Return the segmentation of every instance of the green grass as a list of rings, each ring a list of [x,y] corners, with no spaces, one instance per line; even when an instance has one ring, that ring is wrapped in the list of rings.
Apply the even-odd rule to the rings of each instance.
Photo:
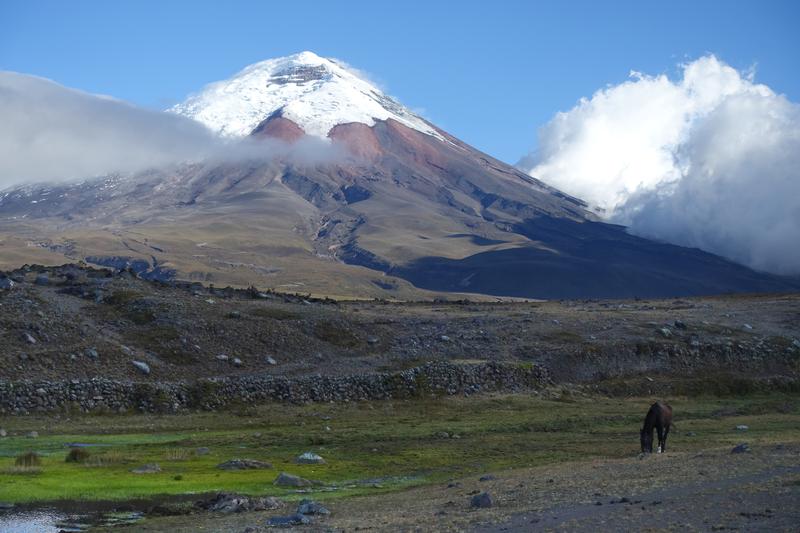
[[[493,396],[299,406],[267,405],[249,409],[247,417],[234,412],[169,415],[87,415],[69,420],[40,416],[4,419],[5,428],[18,436],[35,429],[41,436],[36,439],[14,436],[0,440],[0,501],[23,502],[62,499],[128,499],[134,497],[230,490],[253,494],[294,495],[271,484],[280,471],[285,471],[339,486],[326,498],[394,490],[416,484],[436,482],[468,474],[600,457],[625,457],[638,453],[638,430],[651,399],[614,399],[575,397],[549,401],[526,395]],[[800,395],[772,394],[729,399],[701,398],[672,400],[677,426],[669,439],[672,450],[695,450],[734,445],[746,439],[752,445],[774,442],[800,442]],[[237,457],[272,462],[274,469],[231,472],[215,469],[216,464]],[[13,472],[15,457],[30,450],[42,456],[36,471],[23,475]],[[65,463],[69,448],[64,444],[77,442],[104,445],[86,448],[91,455],[85,463]],[[294,456],[312,450],[327,459],[326,465],[295,465]],[[137,475],[129,470],[146,463],[160,463],[162,473]],[[353,482],[382,477],[379,487]],[[733,430],[738,423],[751,426],[746,434]],[[197,447],[209,447],[209,455],[195,454]],[[441,431],[460,437],[444,439],[436,435]]]

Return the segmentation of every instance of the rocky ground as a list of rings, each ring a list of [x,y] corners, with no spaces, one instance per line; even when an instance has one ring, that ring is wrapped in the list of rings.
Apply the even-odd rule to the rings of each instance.
[[[0,379],[12,381],[31,379],[84,379],[98,376],[147,382],[172,382],[202,377],[268,375],[299,376],[318,374],[333,376],[400,370],[431,361],[471,362],[484,361],[531,363],[547,367],[556,380],[578,382],[678,371],[684,374],[713,366],[760,376],[795,375],[800,352],[800,295],[765,295],[657,300],[517,302],[494,303],[465,301],[433,303],[317,300],[297,295],[213,288],[198,284],[165,284],[141,280],[129,274],[67,266],[26,268],[7,273],[0,290]]]

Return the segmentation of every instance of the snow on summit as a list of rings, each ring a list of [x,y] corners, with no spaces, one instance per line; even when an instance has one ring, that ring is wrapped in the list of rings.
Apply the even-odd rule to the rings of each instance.
[[[239,137],[248,135],[264,120],[276,112],[300,126],[307,134],[326,138],[330,129],[339,124],[358,122],[373,126],[376,120],[394,119],[409,127],[430,135],[441,137],[434,128],[345,65],[335,60],[323,58],[307,51],[295,55],[259,62],[245,68],[230,79],[209,84],[198,93],[191,95],[182,103],[172,107],[169,111],[195,119],[222,136]]]

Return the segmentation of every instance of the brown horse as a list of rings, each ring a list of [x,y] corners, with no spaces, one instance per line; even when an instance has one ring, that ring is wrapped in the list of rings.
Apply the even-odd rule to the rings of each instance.
[[[653,453],[653,429],[656,429],[658,436],[658,447],[657,452],[661,453],[666,451],[666,442],[672,421],[672,408],[665,403],[659,402],[655,402],[650,408],[645,418],[643,427],[640,432],[641,449],[643,453]]]

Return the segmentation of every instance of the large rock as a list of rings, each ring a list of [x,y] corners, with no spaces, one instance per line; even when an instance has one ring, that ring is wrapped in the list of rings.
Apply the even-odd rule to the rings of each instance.
[[[269,527],[282,527],[309,524],[313,521],[308,516],[300,514],[294,514],[294,515],[280,517],[282,516],[271,517],[266,524]]]
[[[272,468],[272,464],[269,463],[251,459],[240,459],[232,459],[217,465],[217,468],[224,470],[243,470],[264,469],[268,469]]]
[[[740,443],[731,450],[732,455],[733,454],[737,454],[748,453],[751,451],[749,444],[745,443]]]
[[[141,373],[145,375],[149,375],[151,371],[149,365],[146,363],[141,361],[133,360],[132,363],[134,367],[138,369]]]
[[[284,502],[278,498],[272,497],[250,497],[233,493],[219,493],[209,499],[203,501],[197,502],[197,506],[201,508],[212,512],[231,513],[250,511],[260,511],[277,509],[284,506]]]
[[[470,503],[471,507],[478,508],[489,508],[493,506],[493,501],[490,494],[486,492],[484,492],[473,496]]]
[[[162,471],[160,466],[156,463],[152,463],[150,464],[146,464],[131,470],[131,473],[138,474],[147,474],[158,473]]]
[[[305,452],[297,457],[294,461],[298,464],[325,464],[326,462],[322,457],[312,452]]]
[[[308,499],[304,499],[299,502],[297,510],[297,514],[308,515],[329,515],[330,511],[320,503]]]
[[[316,482],[297,476],[283,472],[274,480],[274,485],[282,487],[291,487],[298,488],[309,487],[317,484]]]

